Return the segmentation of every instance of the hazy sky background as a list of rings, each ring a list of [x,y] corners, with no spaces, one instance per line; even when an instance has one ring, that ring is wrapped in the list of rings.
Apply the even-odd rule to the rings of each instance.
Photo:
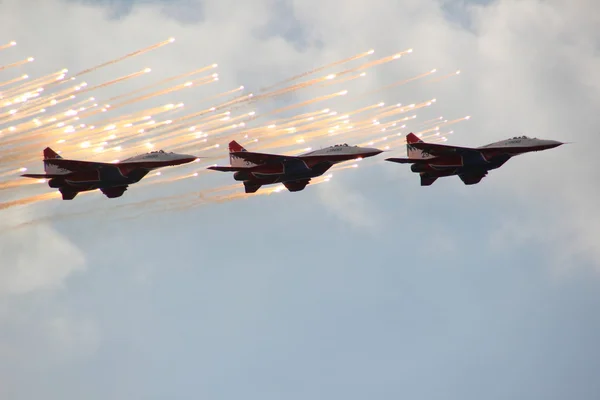
[[[600,23],[597,1],[436,1],[432,0],[174,1],[6,1],[0,2],[0,39],[19,42],[10,58],[36,56],[26,73],[43,75],[64,67],[78,71],[174,36],[175,44],[99,73],[90,82],[98,83],[150,65],[154,74],[148,82],[218,62],[221,90],[243,85],[259,88],[322,65],[374,48],[378,57],[413,47],[415,53],[369,73],[359,86],[368,90],[436,68],[446,73],[461,68],[461,76],[433,85],[416,82],[365,100],[410,103],[436,98],[436,105],[419,119],[473,117],[454,127],[449,144],[476,146],[518,135],[576,142],[556,149],[515,158],[474,186],[465,186],[457,177],[441,179],[424,189],[408,166],[382,162],[385,156],[404,156],[404,148],[364,161],[359,169],[336,174],[330,183],[308,187],[302,191],[201,206],[176,212],[160,207],[127,221],[117,205],[234,183],[230,174],[215,173],[171,184],[130,188],[121,199],[110,202],[98,193],[66,202],[55,200],[0,212],[0,391],[1,399],[251,399],[364,398],[473,399],[599,399],[600,351],[597,344],[600,333],[599,157],[600,56],[597,29]],[[40,217],[88,211],[95,211],[15,230],[9,227]],[[173,101],[192,103],[198,94],[173,95]],[[335,108],[351,109],[345,98]],[[27,167],[42,170],[41,162]]]

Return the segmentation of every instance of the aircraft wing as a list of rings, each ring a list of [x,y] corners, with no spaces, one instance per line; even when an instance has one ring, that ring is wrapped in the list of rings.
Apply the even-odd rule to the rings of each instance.
[[[295,159],[301,159],[298,157],[285,155],[281,155],[264,153],[260,153],[244,151],[238,152],[231,152],[230,155],[259,165],[266,164],[280,163],[286,160]]]
[[[433,143],[420,142],[416,142],[409,145],[423,151],[425,153],[435,156],[458,155],[465,155],[469,154],[480,153],[481,150],[473,148],[462,147],[456,146],[451,146]]]
[[[23,174],[20,176],[24,177],[40,179],[48,179],[62,177],[65,175],[61,174]]]
[[[430,158],[421,159],[419,158],[388,158],[384,160],[387,161],[398,163],[408,163],[427,164],[432,163],[432,159]]]
[[[247,169],[247,168],[243,167],[239,167],[219,166],[210,166],[206,168],[208,169],[217,171],[228,172],[232,172],[241,171]]]
[[[128,187],[128,185],[123,185],[125,186],[119,186],[100,189],[103,194],[107,197],[110,198],[114,198],[121,197]]]
[[[460,174],[459,173],[459,178],[463,181],[465,185],[471,185],[479,183],[488,173],[486,170],[479,170],[475,171],[470,171],[466,173]]]
[[[59,167],[65,169],[72,171],[89,171],[96,170],[102,167],[115,167],[115,164],[111,163],[95,162],[81,161],[77,160],[55,159],[46,159],[43,163],[54,165]]]

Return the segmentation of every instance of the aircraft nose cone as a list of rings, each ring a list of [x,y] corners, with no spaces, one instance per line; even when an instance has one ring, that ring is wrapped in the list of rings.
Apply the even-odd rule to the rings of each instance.
[[[192,162],[198,159],[199,159],[199,157],[192,155],[183,154],[178,157],[177,156],[176,162],[183,164]]]
[[[363,158],[365,158],[375,156],[381,153],[383,151],[375,148],[362,148],[360,153],[360,157]]]
[[[547,141],[546,148],[551,149],[551,148],[555,148],[564,144],[563,142],[556,141],[552,140],[548,140],[550,141]]]

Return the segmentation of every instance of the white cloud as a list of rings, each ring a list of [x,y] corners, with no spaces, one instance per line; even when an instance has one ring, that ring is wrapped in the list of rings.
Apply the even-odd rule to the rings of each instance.
[[[358,229],[366,229],[370,231],[381,226],[381,217],[379,212],[363,193],[359,193],[357,189],[338,183],[334,178],[332,180],[317,187],[313,188],[318,194],[326,208],[337,217],[351,226]]]
[[[545,152],[525,155],[511,161],[499,170],[492,171],[482,183],[497,200],[516,200],[523,209],[545,208],[548,212],[541,219],[538,213],[524,213],[520,225],[542,226],[544,231],[553,230],[570,233],[539,236],[533,231],[527,237],[562,253],[568,247],[571,257],[586,258],[600,266],[600,246],[595,245],[593,238],[600,236],[596,222],[600,217],[595,199],[600,198],[599,186],[594,184],[600,163],[595,155],[596,132],[600,119],[596,110],[600,104],[600,58],[597,51],[599,43],[594,38],[591,28],[598,19],[592,4],[555,2],[505,0],[493,2],[486,6],[471,5],[463,9],[463,18],[470,21],[471,29],[467,31],[445,21],[442,13],[435,2],[355,2],[351,5],[345,2],[327,2],[326,8],[337,16],[330,19],[330,14],[313,12],[320,2],[295,2],[303,21],[317,29],[320,35],[327,38],[326,43],[339,49],[363,46],[392,50],[413,47],[414,53],[402,60],[393,72],[377,75],[377,81],[391,81],[392,77],[427,70],[431,65],[442,72],[460,68],[462,73],[458,79],[434,85],[417,85],[397,90],[402,98],[420,98],[431,92],[438,100],[436,107],[444,116],[473,115],[469,123],[458,125],[448,144],[479,145],[522,134],[577,143]],[[386,168],[409,168],[394,165]]]
[[[199,24],[182,24],[161,12],[161,5],[134,6],[129,16],[106,21],[104,8],[57,0],[36,1],[11,0],[0,3],[0,37],[18,42],[17,47],[1,51],[11,61],[34,55],[36,61],[14,74],[43,75],[66,67],[74,73],[175,36],[174,45],[104,68],[84,78],[93,85],[151,66],[152,74],[102,91],[105,98],[213,63],[219,63],[220,84],[201,93],[215,93],[244,84],[252,91],[308,70],[374,48],[374,59],[413,47],[414,51],[397,62],[368,71],[367,77],[357,83],[352,95],[437,68],[439,76],[461,68],[461,76],[435,84],[418,81],[352,104],[350,95],[335,103],[337,109],[348,110],[376,102],[414,102],[436,97],[438,103],[427,113],[418,112],[419,117],[443,115],[449,119],[472,115],[470,122],[455,126],[449,144],[479,145],[518,134],[577,142],[571,146],[523,156],[490,173],[478,188],[463,189],[458,178],[450,178],[461,192],[480,196],[481,206],[493,210],[495,202],[512,202],[521,211],[517,218],[509,219],[492,237],[501,252],[519,245],[543,245],[567,267],[575,267],[580,259],[600,266],[600,212],[597,205],[600,194],[597,178],[600,162],[596,154],[600,98],[600,60],[595,32],[600,20],[596,1],[535,1],[497,0],[486,6],[454,6],[469,23],[469,30],[447,20],[438,0],[386,1],[309,0],[293,1],[293,11],[302,28],[305,46],[295,46],[287,36],[268,35],[271,20],[290,16],[277,14],[270,0],[241,2],[212,0],[185,9],[187,21],[194,20],[193,12],[201,14]],[[0,394],[10,383],[15,390],[30,386],[32,353],[53,362],[93,354],[101,340],[100,325],[91,317],[81,317],[53,290],[64,286],[71,276],[86,269],[86,254],[48,224],[4,232],[0,237],[0,295],[10,301],[0,308],[1,335],[8,331],[13,336],[0,340],[0,369],[14,372],[9,382],[0,382]],[[384,225],[385,211],[376,208],[378,174],[400,175],[394,183],[409,191],[428,190],[417,186],[418,176],[410,174],[408,166],[385,163],[369,169],[374,183],[363,193],[360,180],[346,184],[335,178],[329,183],[305,189],[322,198],[325,208],[355,229],[372,231]],[[458,226],[430,234],[438,255],[456,254],[457,244],[451,234]],[[37,203],[22,214],[14,209],[0,210],[0,216],[8,227],[30,218],[29,210],[45,208]],[[127,265],[141,282],[151,281],[152,273],[133,262],[144,263],[143,255]],[[181,92],[167,98],[194,106],[198,102],[198,91]],[[190,184],[190,193],[203,188],[207,181],[199,179]],[[37,187],[39,194],[51,190],[47,187]],[[182,15],[169,7],[169,16]],[[15,362],[21,363],[16,373],[11,369]],[[92,228],[86,219],[81,229]],[[193,221],[199,229],[205,229],[201,222]],[[426,209],[417,217],[423,222]],[[448,203],[449,213],[456,204]],[[149,104],[163,103],[163,98]]]
[[[2,257],[0,264],[0,295],[18,295],[60,288],[71,274],[82,271],[86,268],[84,254],[66,237],[47,224],[39,224],[14,228],[24,221],[22,213],[17,210],[11,210],[10,214],[5,212],[5,217],[0,227],[3,231],[0,241],[0,253]]]
[[[0,396],[10,398],[12,393],[21,392],[28,386],[26,382],[32,368],[50,368],[94,353],[100,341],[100,332],[93,319],[74,315],[58,298],[57,291],[66,287],[69,277],[86,270],[86,258],[82,251],[65,236],[47,224],[22,225],[32,216],[19,209],[3,210],[0,226],[0,324],[0,369],[7,371],[0,379]]]
[[[68,67],[73,73],[173,36],[177,41],[168,47],[100,70],[90,80],[96,83],[132,72],[141,66],[153,68],[152,76],[107,89],[108,95],[215,62],[219,64],[220,83],[210,92],[243,84],[252,89],[263,87],[295,74],[374,48],[376,58],[413,47],[414,52],[395,63],[369,72],[352,94],[437,68],[440,75],[461,69],[462,75],[437,84],[413,83],[382,94],[377,100],[411,102],[436,97],[438,101],[429,114],[441,114],[448,118],[472,115],[471,121],[451,128],[456,131],[449,143],[479,145],[517,134],[577,141],[578,151],[572,152],[564,147],[510,161],[500,170],[492,171],[482,184],[500,196],[518,195],[524,207],[536,207],[538,202],[553,193],[552,206],[565,211],[555,223],[571,227],[578,237],[588,237],[592,228],[571,214],[578,207],[585,206],[587,218],[598,219],[598,212],[593,204],[583,204],[577,197],[598,198],[597,188],[590,184],[599,165],[589,143],[595,140],[593,131],[600,121],[595,111],[600,100],[600,62],[592,29],[598,19],[592,2],[578,2],[578,6],[569,6],[562,2],[522,1],[507,0],[481,5],[455,3],[454,11],[463,14],[457,19],[468,21],[469,30],[450,22],[436,1],[305,1],[293,1],[285,14],[268,1],[243,3],[217,1],[198,2],[202,7],[186,7],[186,14],[197,14],[203,21],[197,24],[179,24],[172,9],[167,16],[154,4],[135,5],[125,18],[106,21],[102,7],[57,1],[39,2],[34,13],[17,0],[3,4],[3,15],[14,16],[1,28],[3,37],[17,39],[18,47],[4,51],[26,56],[33,55],[37,60],[26,70],[40,74]],[[289,35],[279,36],[265,28],[275,18],[285,18],[300,26],[305,46],[296,47]],[[171,97],[194,105],[198,92],[182,92]],[[593,245],[578,250],[600,261],[600,251]],[[349,96],[336,102],[340,109],[351,109]],[[381,168],[402,170],[409,175],[407,167],[387,163]],[[22,21],[27,21],[34,29],[22,29]],[[575,197],[564,193],[583,193]],[[38,38],[43,30],[44,40]]]

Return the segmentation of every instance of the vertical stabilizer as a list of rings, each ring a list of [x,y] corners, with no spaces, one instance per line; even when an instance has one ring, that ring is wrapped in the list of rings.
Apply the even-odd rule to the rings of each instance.
[[[43,150],[44,161],[43,159],[45,173],[48,175],[57,175],[66,174],[72,171],[61,167],[56,163],[53,163],[53,160],[59,160],[63,158],[57,153],[49,147],[48,147]]]
[[[422,150],[416,148],[411,145],[414,143],[422,143],[424,142],[413,133],[411,132],[406,136],[407,146],[407,157],[411,159],[425,159],[434,158],[430,154],[426,153]]]
[[[229,144],[230,162],[231,167],[248,168],[258,165],[251,162],[247,161],[240,157],[237,157],[231,153],[247,152],[247,150],[235,141],[231,141]]]
[[[49,147],[48,147],[43,150],[43,152],[44,160],[49,159],[61,159],[62,157],[57,153]]]

